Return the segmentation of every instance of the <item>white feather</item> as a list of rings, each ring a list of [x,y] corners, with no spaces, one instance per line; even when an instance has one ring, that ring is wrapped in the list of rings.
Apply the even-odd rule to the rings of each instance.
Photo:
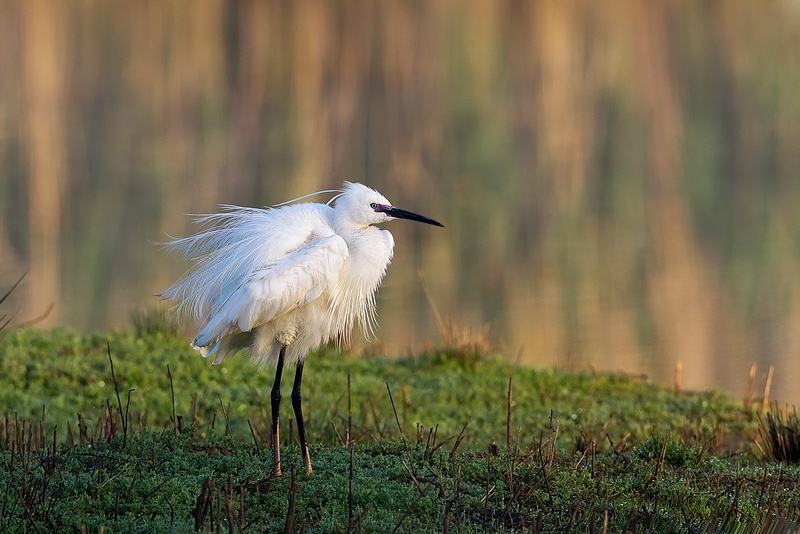
[[[264,209],[224,206],[222,213],[197,217],[197,222],[206,228],[195,235],[170,241],[166,245],[194,262],[195,266],[160,296],[177,301],[179,309],[205,325],[192,343],[205,356],[215,355],[214,363],[220,363],[229,353],[248,348],[258,363],[274,364],[281,345],[286,345],[286,363],[304,359],[309,351],[331,341],[348,341],[353,328],[359,324],[367,336],[372,333],[375,322],[375,293],[392,258],[394,243],[391,233],[371,226],[392,219],[383,210],[375,209],[375,205],[392,207],[385,197],[364,185],[347,182],[332,204],[304,203]]]

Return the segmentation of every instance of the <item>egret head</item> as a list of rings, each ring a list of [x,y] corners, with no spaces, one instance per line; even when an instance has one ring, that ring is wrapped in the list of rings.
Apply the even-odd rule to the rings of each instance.
[[[380,193],[360,183],[345,182],[342,193],[335,198],[334,207],[338,217],[342,217],[352,224],[364,226],[386,222],[398,218],[413,220],[441,227],[443,225],[432,219],[395,207]]]

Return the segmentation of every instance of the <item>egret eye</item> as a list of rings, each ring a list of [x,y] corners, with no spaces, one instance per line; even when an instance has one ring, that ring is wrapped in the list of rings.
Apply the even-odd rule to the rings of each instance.
[[[376,209],[378,205],[376,205],[378,204],[373,202],[373,203],[370,204],[370,208],[375,209]]]

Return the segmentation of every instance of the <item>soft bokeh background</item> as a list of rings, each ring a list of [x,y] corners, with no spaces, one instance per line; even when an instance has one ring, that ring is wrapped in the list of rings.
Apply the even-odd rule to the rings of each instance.
[[[742,396],[751,364],[759,365],[755,388],[763,388],[765,369],[775,365],[773,397],[800,404],[800,6],[796,1],[469,1],[144,1],[140,2],[0,0],[0,289],[7,288],[26,270],[28,274],[0,311],[15,316],[13,324],[70,325],[86,330],[129,326],[131,311],[159,305],[155,297],[187,266],[151,244],[169,234],[181,236],[192,231],[187,213],[215,212],[217,204],[270,205],[352,180],[378,187],[395,204],[443,221],[445,229],[395,221],[396,256],[379,297],[379,348],[393,355],[442,342],[440,330],[479,343],[485,333],[495,349],[523,363],[643,373],[669,385],[677,362],[682,362],[686,388],[718,387]],[[434,308],[447,327],[436,324]]]

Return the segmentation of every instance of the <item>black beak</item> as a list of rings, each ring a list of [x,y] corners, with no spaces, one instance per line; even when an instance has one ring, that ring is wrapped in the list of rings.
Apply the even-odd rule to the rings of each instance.
[[[398,218],[407,219],[437,226],[444,227],[442,224],[432,219],[395,207],[389,207],[387,208],[380,211],[382,211],[391,217]]]

